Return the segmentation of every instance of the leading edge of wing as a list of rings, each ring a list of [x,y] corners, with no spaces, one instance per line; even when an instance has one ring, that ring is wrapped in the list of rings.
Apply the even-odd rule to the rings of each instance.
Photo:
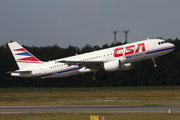
[[[69,65],[80,65],[93,64],[98,64],[106,62],[102,60],[96,61],[98,60],[94,61],[81,61],[67,60],[60,60],[56,62],[61,63],[65,63]]]

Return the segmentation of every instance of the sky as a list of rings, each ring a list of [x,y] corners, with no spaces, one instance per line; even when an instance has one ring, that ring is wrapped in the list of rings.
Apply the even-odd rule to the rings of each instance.
[[[180,0],[0,0],[0,45],[10,42],[10,40],[15,41],[22,45],[35,46],[50,46],[56,44],[64,49],[70,45],[79,47],[83,47],[88,44],[93,45],[91,46],[97,45],[101,46],[104,44],[111,44],[114,40],[113,30],[118,30],[117,37],[117,42],[124,42],[125,38],[125,35],[122,30],[130,30],[128,34],[128,41],[129,43],[137,41],[144,40],[148,38],[154,38],[161,37],[165,39],[172,38],[170,39],[180,38]]]

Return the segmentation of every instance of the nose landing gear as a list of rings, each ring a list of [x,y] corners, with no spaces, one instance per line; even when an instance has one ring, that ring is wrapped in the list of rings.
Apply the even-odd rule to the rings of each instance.
[[[151,58],[153,62],[155,68],[156,66],[157,68],[157,64],[155,62],[155,58],[153,58],[155,57]]]
[[[98,80],[99,77],[98,76],[94,74],[92,77],[93,80]],[[101,76],[101,80],[102,78],[103,80],[107,78],[107,75],[106,74],[102,74]]]

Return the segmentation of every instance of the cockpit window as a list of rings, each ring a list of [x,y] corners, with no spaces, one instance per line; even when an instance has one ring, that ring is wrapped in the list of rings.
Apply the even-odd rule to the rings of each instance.
[[[162,41],[157,43],[159,44],[157,45],[160,45],[168,42],[166,41]]]

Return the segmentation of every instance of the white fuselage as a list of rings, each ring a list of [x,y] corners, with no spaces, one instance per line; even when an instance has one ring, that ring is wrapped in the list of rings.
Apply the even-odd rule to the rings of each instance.
[[[175,47],[172,43],[167,43],[163,40],[159,39],[151,39],[149,40],[145,40],[128,44],[123,45],[105,49],[87,53],[82,54],[69,57],[56,60],[47,62],[42,62],[41,64],[37,64],[29,66],[25,69],[28,70],[26,69],[33,71],[29,74],[25,73],[12,73],[12,76],[28,77],[45,78],[50,78],[65,77],[84,73],[89,72],[93,72],[93,70],[89,69],[85,69],[85,66],[73,65],[69,65],[65,63],[61,63],[56,61],[68,60],[79,61],[87,62],[92,61],[102,61],[105,63],[104,64],[110,61],[117,60],[121,60],[122,64],[133,63],[135,62],[144,60],[158,57],[166,54],[172,51]],[[100,68],[103,69],[103,66]]]

